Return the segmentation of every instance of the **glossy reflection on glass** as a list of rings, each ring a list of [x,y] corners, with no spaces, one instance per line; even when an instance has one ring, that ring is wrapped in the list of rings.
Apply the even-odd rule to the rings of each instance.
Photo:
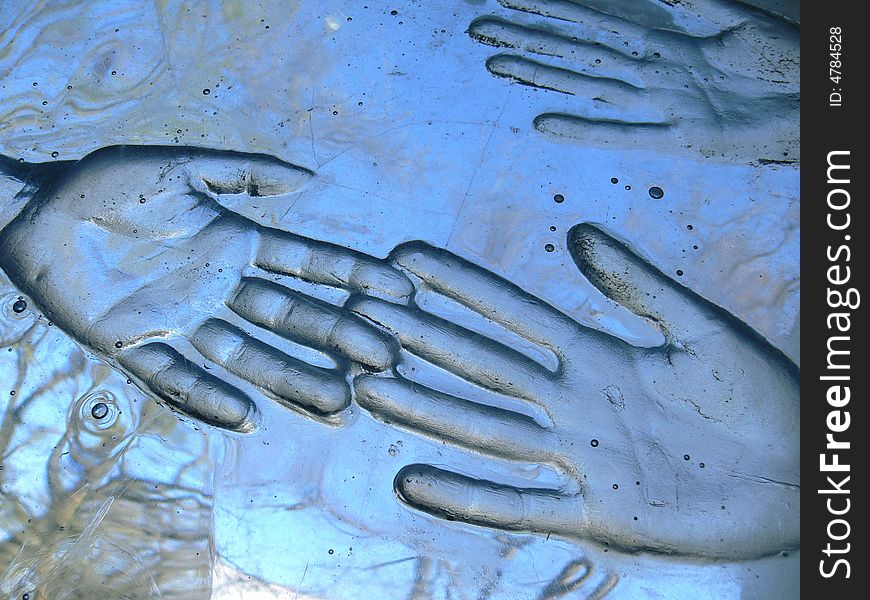
[[[3,542],[0,546],[0,590],[15,597],[290,597],[793,598],[798,541],[797,407],[797,87],[796,15],[785,5],[700,2],[676,6],[638,0],[628,4],[501,1],[412,7],[332,2],[250,6],[120,3],[3,7],[0,16],[11,41],[5,60],[0,172],[3,286],[0,290],[0,374],[7,385],[2,413]]]

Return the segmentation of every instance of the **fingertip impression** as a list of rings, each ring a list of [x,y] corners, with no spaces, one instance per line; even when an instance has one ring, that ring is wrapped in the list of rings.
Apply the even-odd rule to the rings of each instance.
[[[394,490],[401,501],[418,510],[449,520],[455,520],[483,526],[494,526],[506,529],[520,529],[523,523],[522,499],[516,489],[473,478],[425,464],[412,464],[401,469],[394,479]]]
[[[635,286],[631,278],[637,275],[636,270],[640,267],[638,257],[632,253],[626,245],[616,240],[594,225],[587,223],[583,223],[574,226],[568,233],[568,244],[571,255],[582,274],[605,295],[618,302],[628,301]]]
[[[400,350],[397,340],[387,333],[373,326],[360,316],[346,307],[336,309],[339,318],[329,333],[327,341],[328,349],[348,358],[370,370],[382,372],[398,362]]]
[[[220,428],[241,433],[247,433],[256,429],[257,413],[254,403],[241,391],[211,375],[187,359],[167,344],[155,342],[131,350],[118,357],[121,365],[146,385],[149,390],[175,408],[196,419]]]
[[[433,271],[434,264],[445,252],[426,243],[421,241],[412,241],[397,246],[390,254],[387,259],[390,263],[395,264],[412,273],[426,279],[429,274]]]
[[[379,293],[389,299],[400,301],[405,301],[414,294],[415,288],[413,284],[405,274],[389,266],[376,263],[360,263],[355,269],[350,283],[355,289],[369,293],[374,292]]]

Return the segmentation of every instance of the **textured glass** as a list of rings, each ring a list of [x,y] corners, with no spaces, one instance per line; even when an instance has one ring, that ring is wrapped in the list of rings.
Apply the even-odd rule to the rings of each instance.
[[[0,593],[19,600],[93,598],[728,599],[798,597],[799,503],[799,65],[797,1],[485,0],[448,3],[51,0],[0,3]]]

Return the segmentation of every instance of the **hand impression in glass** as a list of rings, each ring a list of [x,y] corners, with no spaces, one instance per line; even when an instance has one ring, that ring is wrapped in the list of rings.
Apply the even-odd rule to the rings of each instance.
[[[137,384],[181,412],[222,428],[244,432],[256,427],[256,405],[232,380],[246,380],[277,401],[327,421],[349,405],[350,393],[345,366],[352,361],[374,371],[391,365],[394,340],[350,312],[269,281],[269,273],[287,274],[305,281],[401,300],[413,291],[411,282],[400,272],[379,260],[347,249],[262,226],[220,205],[220,194],[248,193],[251,197],[284,194],[300,189],[313,174],[269,156],[184,148],[120,146],[100,150],[71,165],[41,186],[17,217],[0,232],[0,265],[17,287],[28,294],[49,319],[97,355],[124,371]],[[281,338],[325,354],[332,364],[310,364],[278,349]],[[211,362],[221,369],[203,367]]]
[[[578,269],[607,296],[658,326],[666,342],[657,348],[640,348],[580,324],[507,281],[448,252],[417,242],[400,246],[385,260],[260,225],[220,205],[220,194],[278,195],[300,189],[312,174],[271,157],[185,148],[113,147],[93,153],[46,182],[0,234],[0,266],[46,316],[91,351],[128,375],[139,387],[196,419],[232,431],[252,431],[257,421],[255,403],[239,388],[251,385],[275,401],[333,425],[353,398],[378,419],[471,451],[481,464],[547,464],[561,475],[561,485],[519,487],[441,465],[412,464],[402,469],[393,480],[398,497],[415,510],[475,525],[588,540],[622,549],[718,559],[749,559],[799,547],[798,369],[741,321],[672,280],[591,224],[575,226],[568,238]],[[351,292],[344,307],[326,303],[268,280],[270,272]],[[426,294],[445,298],[462,308],[447,319],[427,309]],[[284,341],[322,353],[331,363],[307,362],[282,350]],[[434,390],[442,374],[461,385]],[[506,335],[487,335],[496,326]],[[427,368],[440,374],[427,381]]]
[[[569,245],[578,268],[605,295],[656,325],[666,339],[660,347],[640,348],[580,324],[507,281],[448,252],[417,242],[398,247],[388,259],[415,279],[418,294],[434,292],[468,309],[484,320],[524,339],[525,343],[505,343],[410,304],[403,306],[360,296],[347,304],[398,338],[407,357],[415,355],[414,367],[355,378],[355,400],[381,420],[478,452],[483,465],[489,459],[553,467],[562,477],[562,485],[518,487],[441,465],[414,464],[401,469],[394,481],[397,495],[411,507],[433,515],[477,525],[592,540],[631,552],[643,551],[721,559],[751,559],[799,547],[798,374],[795,366],[744,323],[664,275],[621,243],[592,225],[580,224],[569,232]],[[420,364],[430,363],[467,384],[468,393],[445,393],[423,385]],[[514,404],[474,402],[475,389],[486,389]],[[516,349],[536,345],[536,353]]]
[[[493,75],[554,94],[537,94],[534,101],[542,112],[535,117],[533,125],[540,133],[608,148],[646,148],[659,152],[705,157],[730,162],[799,162],[799,26],[790,20],[742,2],[658,2],[651,0],[631,0],[617,3],[604,0],[499,0],[500,14],[476,18],[467,29],[471,38],[501,50],[486,61],[486,69]]]

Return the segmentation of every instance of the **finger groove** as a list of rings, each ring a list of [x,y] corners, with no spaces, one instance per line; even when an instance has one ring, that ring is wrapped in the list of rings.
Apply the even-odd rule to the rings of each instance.
[[[368,318],[397,336],[403,348],[425,360],[491,390],[541,404],[545,401],[555,375],[524,355],[489,338],[419,310],[368,298],[356,298],[348,305],[352,310]]]
[[[627,55],[611,34],[607,39],[598,40],[600,30],[593,28],[573,35],[548,29],[542,29],[519,24],[501,18],[486,16],[474,20],[468,28],[469,35],[477,41],[490,46],[511,48],[543,56],[547,56],[567,61],[572,65],[591,74],[604,74],[610,77],[617,77],[637,87],[643,87],[640,57]]]
[[[449,298],[505,328],[533,342],[559,353],[559,344],[578,331],[579,325],[574,321],[546,303],[499,276],[445,250],[435,248],[422,242],[412,242],[396,248],[390,257],[394,263],[423,280],[432,290]]]
[[[576,534],[584,528],[582,502],[580,496],[566,496],[555,490],[539,488],[520,488],[459,474],[429,465],[417,464],[404,467],[394,478],[394,488],[399,498],[412,507],[435,516],[481,526],[518,531],[530,531],[546,533]]]
[[[569,248],[573,259],[584,276],[607,297],[642,317],[648,318],[659,326],[670,342],[675,334],[682,338],[703,336],[718,329],[715,314],[721,310],[715,308],[708,302],[664,274],[654,266],[638,256],[623,243],[613,238],[591,224],[578,224],[569,231]]]
[[[402,426],[439,440],[447,440],[475,451],[513,460],[534,460],[537,456],[542,460],[545,453],[545,431],[529,417],[499,408],[463,400],[402,379],[367,376],[359,376],[354,381],[355,398],[358,404],[382,420]]]
[[[499,54],[488,59],[486,63],[487,68],[493,75],[510,79],[520,84],[598,100],[610,103],[617,103],[629,107],[639,101],[641,89],[618,79],[586,74],[569,69],[549,65],[511,54]]]
[[[250,399],[238,389],[210,374],[184,357],[167,344],[156,342],[131,349],[119,355],[119,363],[150,390],[173,407],[203,422],[233,431],[248,432],[255,428],[256,409]]]
[[[213,318],[203,324],[192,336],[191,343],[203,355],[235,375],[253,384],[286,406],[303,408],[321,416],[329,416],[346,408],[350,401],[349,387],[339,373],[304,363],[250,336],[231,324]]]
[[[413,284],[401,273],[385,263],[367,255],[329,243],[312,240],[274,229],[262,228],[259,248],[254,263],[258,267],[269,272],[290,275],[314,283],[377,294],[395,300],[404,301],[414,292]]]
[[[591,118],[575,114],[563,113],[544,113],[533,118],[533,126],[541,133],[561,138],[581,140],[587,143],[618,149],[636,148],[640,145],[647,147],[670,148],[681,148],[683,145],[672,123],[664,121],[636,121],[625,119],[607,119]]]
[[[395,342],[383,332],[366,323],[347,309],[334,306],[306,296],[277,284],[256,278],[244,278],[236,294],[228,302],[228,306],[241,317],[256,325],[282,336],[325,352],[339,355],[374,370],[383,370],[395,362],[398,352]]]
[[[219,194],[236,194],[246,192],[252,196],[272,196],[292,193],[299,190],[313,178],[313,172],[268,155],[210,151],[201,151],[196,154],[196,159],[189,167],[201,178],[210,191]]]

